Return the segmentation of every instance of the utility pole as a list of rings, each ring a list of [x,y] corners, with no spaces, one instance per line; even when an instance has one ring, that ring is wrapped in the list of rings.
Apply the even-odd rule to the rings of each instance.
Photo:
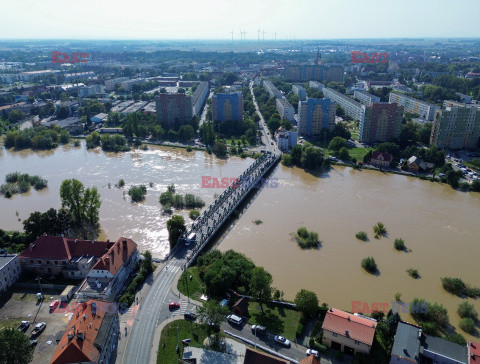
[[[43,299],[43,292],[41,284],[41,279],[42,278],[38,277],[36,279],[38,282],[40,287],[40,291]]]
[[[177,325],[176,329],[177,335],[177,344],[176,351],[179,352],[179,346],[180,348],[179,341],[179,328]]]

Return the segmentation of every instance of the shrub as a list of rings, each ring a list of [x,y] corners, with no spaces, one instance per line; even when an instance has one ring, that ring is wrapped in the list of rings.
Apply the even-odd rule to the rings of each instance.
[[[469,334],[473,335],[475,332],[476,331],[475,326],[475,321],[471,318],[462,318],[459,323],[459,327],[464,331]]]
[[[133,186],[129,189],[128,193],[131,198],[133,202],[139,202],[145,199],[146,192],[146,187],[145,185],[141,185],[139,186]]]
[[[19,172],[14,172],[6,175],[5,179],[7,183],[16,183],[20,174]]]
[[[318,240],[318,233],[312,231],[310,232],[304,227],[302,227],[297,230],[297,234],[294,237],[297,243],[300,247],[302,249],[317,248],[321,243],[322,242]]]
[[[0,193],[4,195],[6,198],[10,198],[11,197],[15,194],[17,193],[17,188],[15,184],[13,183],[8,183],[0,186]]]
[[[361,265],[364,269],[370,273],[375,273],[377,270],[378,269],[375,261],[373,257],[366,257],[361,261]]]
[[[47,180],[41,178],[35,182],[34,186],[35,190],[39,190],[43,189],[47,187]]]
[[[257,219],[253,221],[256,225],[259,225],[263,223],[263,221],[259,219]]]
[[[413,278],[418,279],[420,276],[418,270],[413,268],[409,268],[407,271],[408,275],[412,277]]]
[[[396,292],[394,296],[396,302],[399,302],[401,299],[401,294],[400,292]]]
[[[25,193],[29,191],[30,187],[30,185],[28,181],[22,180],[22,181],[18,183],[18,189],[19,193]]]
[[[465,289],[465,284],[461,279],[457,278],[447,277],[443,277],[445,278],[441,278],[441,281],[444,289],[453,294],[460,295],[462,294]]]
[[[478,315],[478,314],[475,309],[473,304],[466,301],[464,301],[458,305],[457,314],[462,318],[471,318],[475,320],[477,319]]]
[[[356,234],[356,238],[363,241],[367,241],[368,240],[368,236],[366,232],[362,231],[361,231]]]
[[[398,250],[405,250],[406,246],[405,248],[404,240],[400,238],[396,239],[395,238],[394,245],[395,249]]]
[[[118,185],[119,189],[120,188],[125,186],[125,182],[124,179],[120,179],[117,185]]]
[[[173,193],[169,191],[168,191],[161,194],[159,200],[160,204],[164,206],[165,205],[170,204],[168,205],[172,205],[173,201]]]
[[[80,141],[79,140],[75,140],[73,143],[74,148],[75,147],[79,147],[80,145]]]
[[[476,298],[480,297],[480,288],[472,287],[470,285],[466,285],[465,289],[465,293],[468,297],[475,298]]]
[[[448,324],[448,313],[446,309],[442,305],[435,303],[433,304],[423,299],[414,298],[411,304],[411,315],[416,321],[433,323],[442,328],[446,327]]]
[[[197,210],[191,210],[189,213],[189,217],[193,220],[195,220],[200,216],[200,212]]]
[[[173,205],[176,209],[180,209],[184,208],[185,204],[184,198],[183,195],[174,195],[173,197],[173,201],[172,203]]]
[[[187,153],[188,152],[191,152],[192,150],[192,149],[190,146],[186,148]]]
[[[378,222],[373,228],[373,230],[375,234],[375,238],[378,239],[383,236],[386,235],[387,231],[383,223],[382,222]]]
[[[200,208],[204,206],[205,206],[205,202],[199,197],[192,194],[186,194],[185,197],[185,206],[187,209],[190,208]]]

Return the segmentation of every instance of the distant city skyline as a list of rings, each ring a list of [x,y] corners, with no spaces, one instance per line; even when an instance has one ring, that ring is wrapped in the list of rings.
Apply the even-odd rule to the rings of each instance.
[[[210,0],[206,3],[196,0],[150,2],[146,0],[129,1],[91,0],[71,3],[57,0],[26,0],[21,2],[13,1],[4,2],[0,14],[0,39],[218,39],[229,39],[240,40],[240,30],[246,30],[245,40],[303,39],[411,38],[480,37],[480,27],[476,26],[480,7],[480,3],[469,0],[424,0],[420,2],[413,0],[365,0],[361,2],[350,0],[261,0]]]

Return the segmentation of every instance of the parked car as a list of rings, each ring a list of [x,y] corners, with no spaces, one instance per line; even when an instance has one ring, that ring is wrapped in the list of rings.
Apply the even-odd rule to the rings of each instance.
[[[37,339],[32,339],[29,341],[30,345],[30,346],[34,346],[37,345],[38,341]]]
[[[290,347],[290,341],[284,337],[279,335],[276,335],[274,338],[275,342],[276,342],[286,347]]]
[[[186,311],[184,315],[184,318],[188,320],[192,320],[192,321],[196,320],[197,316],[195,313],[188,311]]]
[[[30,321],[21,321],[20,325],[16,328],[19,330],[23,332],[25,332],[28,328],[30,324]]]
[[[266,328],[264,326],[258,325],[252,325],[251,330],[258,335],[259,334],[261,335],[266,334]]]
[[[231,314],[227,316],[227,321],[228,321],[234,324],[239,325],[242,323],[242,318],[236,315],[232,314]]]
[[[175,309],[179,309],[180,307],[180,303],[178,302],[170,302],[169,305],[169,309],[171,310]]]
[[[46,325],[46,323],[44,322],[39,322],[34,328],[32,332],[32,336],[34,336],[38,335],[45,329]]]
[[[49,307],[50,309],[50,311],[52,311],[59,305],[60,301],[59,300],[55,300],[51,302]]]
[[[306,351],[306,355],[309,356],[309,355],[313,355],[318,358],[319,356],[319,352],[317,350],[311,349],[307,349]]]

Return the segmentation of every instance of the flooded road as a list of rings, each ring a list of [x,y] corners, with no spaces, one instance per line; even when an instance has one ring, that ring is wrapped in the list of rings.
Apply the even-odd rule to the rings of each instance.
[[[166,228],[167,215],[162,215],[159,200],[160,194],[166,191],[168,185],[175,184],[177,193],[192,193],[202,198],[208,206],[213,200],[216,193],[220,194],[223,190],[219,188],[211,189],[201,188],[201,175],[210,175],[218,178],[225,177],[237,177],[252,163],[252,159],[231,158],[222,160],[201,151],[188,152],[184,149],[152,146],[149,151],[134,151],[126,153],[106,153],[100,150],[86,150],[84,141],[81,147],[60,147],[54,150],[37,152],[29,150],[16,151],[0,148],[0,180],[3,184],[7,173],[17,171],[32,175],[37,174],[48,180],[48,188],[41,191],[31,189],[29,193],[13,196],[10,200],[0,196],[0,228],[7,230],[23,230],[22,221],[33,211],[45,211],[50,208],[60,208],[61,203],[59,193],[61,182],[66,179],[75,178],[81,181],[85,187],[96,186],[99,190],[101,197],[100,221],[103,232],[100,238],[114,240],[121,236],[129,237],[139,244],[141,250],[149,249],[156,257],[163,257],[169,252],[168,235]],[[144,184],[148,187],[145,201],[141,203],[131,203],[127,192],[130,186]],[[183,215],[189,224],[188,210],[180,210],[173,213]],[[122,177],[127,184],[121,189],[114,187]],[[151,181],[154,187],[148,186]]]
[[[284,291],[286,298],[293,299],[297,291],[303,288],[317,292],[320,301],[341,309],[352,310],[351,301],[372,302],[392,302],[397,291],[404,302],[409,302],[416,296],[441,303],[448,309],[451,323],[457,326],[459,318],[455,311],[461,299],[445,292],[439,278],[447,276],[458,277],[467,283],[480,288],[480,194],[457,192],[448,186],[408,177],[365,170],[361,171],[337,166],[326,174],[316,177],[296,168],[291,169],[280,165],[274,175],[279,181],[279,188],[264,188],[219,244],[221,250],[234,249],[247,255],[257,264],[265,267],[273,276],[275,286]],[[301,250],[289,235],[302,226],[318,233],[323,246],[317,250]],[[366,273],[360,266],[361,259],[368,256],[374,257],[379,269],[379,276]],[[375,240],[372,228],[379,221],[384,222],[389,236]],[[397,252],[393,246],[394,238],[403,238],[410,252]],[[417,268],[422,278],[415,280],[406,273],[408,268]],[[363,242],[356,239],[355,234],[360,231],[367,231],[370,241]],[[480,301],[473,301],[478,312],[480,312]],[[259,226],[252,222],[257,219],[264,221]]]

